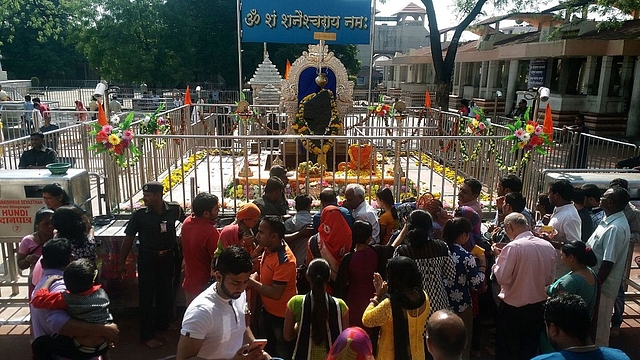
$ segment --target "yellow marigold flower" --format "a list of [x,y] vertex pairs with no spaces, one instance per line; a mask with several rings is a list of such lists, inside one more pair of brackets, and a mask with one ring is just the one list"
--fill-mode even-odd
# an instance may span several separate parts
[[536,128],[532,125],[528,124],[527,126],[526,124],[526,129],[525,129],[527,133],[534,133],[535,129]]
[[473,127],[478,127],[479,123],[478,120],[473,120],[472,123]]
[[519,149],[523,149],[526,146],[527,142],[518,142],[518,147]]
[[120,144],[121,140],[118,136],[114,134],[110,134],[108,137],[108,139],[109,143],[115,146],[116,145]]

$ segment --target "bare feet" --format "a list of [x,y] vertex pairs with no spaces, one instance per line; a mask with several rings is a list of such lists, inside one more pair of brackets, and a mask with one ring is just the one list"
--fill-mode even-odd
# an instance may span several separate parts
[[155,349],[163,346],[163,343],[155,339],[152,339],[145,342],[144,343],[146,346],[152,349]]

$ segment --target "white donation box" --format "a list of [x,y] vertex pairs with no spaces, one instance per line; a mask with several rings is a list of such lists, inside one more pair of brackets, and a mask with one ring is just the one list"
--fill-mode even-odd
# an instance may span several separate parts
[[0,237],[22,237],[34,231],[34,218],[37,211],[45,205],[43,199],[42,188],[48,184],[57,183],[66,191],[72,202],[82,207],[92,219],[89,173],[82,169],[69,169],[65,175],[51,175],[47,169],[26,169],[24,170],[0,170]]

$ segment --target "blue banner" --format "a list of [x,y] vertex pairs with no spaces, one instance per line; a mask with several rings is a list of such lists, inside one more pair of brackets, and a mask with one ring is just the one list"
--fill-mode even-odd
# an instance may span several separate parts
[[241,13],[242,29],[242,42],[292,43],[302,43],[309,44],[318,42],[314,37],[314,33],[322,32],[336,35],[335,41],[328,39],[327,44],[369,44],[369,40],[371,4],[371,0],[313,0],[309,1],[285,0],[243,0]]

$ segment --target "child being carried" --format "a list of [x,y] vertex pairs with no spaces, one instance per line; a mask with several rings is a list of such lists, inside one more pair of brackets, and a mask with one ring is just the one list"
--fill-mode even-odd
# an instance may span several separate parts
[[[71,262],[64,271],[63,277],[67,290],[63,292],[50,292],[49,287],[61,277],[51,275],[30,301],[35,308],[58,309],[65,309],[72,318],[90,323],[105,324],[112,322],[113,318],[108,309],[110,301],[108,296],[101,286],[94,284],[97,273],[94,263],[87,259],[81,259]],[[89,335],[72,339],[73,344],[66,344],[65,350],[75,355],[66,357],[75,358],[86,358],[105,354],[109,347],[104,338]]]

